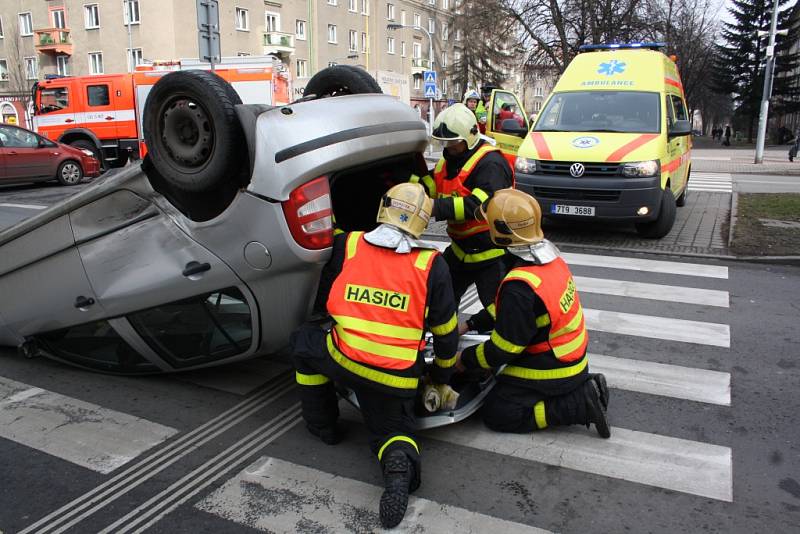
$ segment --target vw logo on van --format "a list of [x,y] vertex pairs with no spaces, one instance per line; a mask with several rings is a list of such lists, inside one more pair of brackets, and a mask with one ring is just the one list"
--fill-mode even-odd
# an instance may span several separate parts
[[572,140],[572,145],[577,148],[590,148],[595,146],[599,144],[600,140],[596,137],[592,136],[582,136],[576,138]]
[[585,172],[585,168],[583,164],[579,163],[573,163],[570,167],[570,173],[573,177],[577,178],[581,177],[584,173]]

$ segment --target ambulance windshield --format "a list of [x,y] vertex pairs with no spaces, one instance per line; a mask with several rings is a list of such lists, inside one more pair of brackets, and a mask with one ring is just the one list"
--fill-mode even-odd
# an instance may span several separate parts
[[660,101],[658,93],[623,91],[581,91],[557,93],[550,99],[535,127],[535,131],[598,132],[640,133],[660,133]]

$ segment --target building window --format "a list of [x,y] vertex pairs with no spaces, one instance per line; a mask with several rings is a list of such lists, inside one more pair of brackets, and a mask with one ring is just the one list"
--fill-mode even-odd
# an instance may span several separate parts
[[307,61],[299,59],[296,62],[296,76],[299,78],[303,78],[308,76],[307,65]]
[[441,61],[442,59],[442,67],[447,67],[447,63],[448,59],[447,56],[447,52],[444,52],[443,51]]
[[368,50],[368,40],[367,35],[364,31],[361,34],[361,52],[366,53]]
[[447,41],[449,37],[449,29],[448,24],[447,22],[443,22],[442,27],[442,35],[441,37],[443,41]]
[[329,24],[328,27],[328,42],[333,44],[337,44],[337,29],[336,25]]
[[349,38],[348,42],[349,46],[349,51],[353,52],[357,52],[358,48],[358,44],[357,42],[358,36],[356,30],[349,30]]
[[124,24],[139,24],[140,22],[139,0],[127,0],[124,9]]
[[459,95],[461,95],[461,87],[459,82],[455,83],[455,86],[454,91],[455,89],[455,94],[458,98]]
[[361,0],[361,13],[364,15],[369,15],[369,0]]
[[240,31],[249,31],[249,10],[247,9],[237,7],[235,8],[236,24],[236,29]]
[[401,43],[401,55],[402,57],[406,57],[406,43],[407,42],[403,41]]
[[95,29],[100,27],[99,16],[99,9],[98,4],[90,4],[84,5],[85,27],[87,29]]
[[455,40],[460,42],[462,33],[461,34],[461,29],[457,29],[455,33]]
[[338,4],[338,0],[327,0],[328,5],[335,6],[339,5]]
[[414,89],[418,90],[421,89],[421,76],[414,76]]
[[421,15],[417,13],[413,13],[413,26],[417,27],[421,27]]
[[141,48],[135,48],[133,49],[127,49],[129,70],[134,70],[136,66],[143,64],[143,56]]
[[407,20],[406,16],[406,12],[405,10],[401,10],[400,23],[402,25],[406,25],[406,20]]
[[393,4],[389,3],[387,5],[387,19],[391,21],[395,20],[395,7]]
[[38,79],[38,65],[36,57],[25,57],[24,62],[26,78],[28,80],[34,80]]
[[306,40],[306,21],[298,19],[296,21],[296,38],[299,40]]
[[395,54],[395,39],[392,37],[388,37],[387,40],[387,52],[390,54]]
[[90,74],[102,74],[104,73],[102,52],[88,53],[90,70]]
[[441,4],[443,10],[449,10],[450,4],[449,0],[442,0]]
[[4,59],[0,59],[0,81],[8,81],[9,77],[8,71],[7,60]]
[[1,15],[0,17],[0,39],[4,38],[3,24],[3,20]]
[[534,92],[534,96],[538,97],[542,97],[543,95],[543,88],[541,87],[535,87]]
[[417,42],[413,42],[412,53],[412,57],[415,59],[420,59],[421,57],[421,43]]
[[33,34],[32,25],[32,16],[30,12],[25,13],[19,13],[19,32],[20,36],[29,36]]
[[435,19],[431,18],[429,18],[428,29],[429,33],[433,34],[431,35],[435,34]]
[[448,80],[446,79],[445,78],[442,82],[442,92],[443,94],[447,94],[448,90]]
[[62,9],[58,9],[51,11],[52,23],[54,28],[64,29],[66,28],[65,11]]
[[454,51],[454,60],[457,64],[460,61],[461,57],[461,53],[459,50],[455,50],[457,51]]
[[63,76],[67,76],[70,74],[69,69],[69,56],[60,55],[56,57],[57,67],[57,74]]
[[358,0],[349,0],[348,12],[349,11],[355,13],[357,12],[357,4]]
[[267,32],[280,32],[280,14],[272,12],[265,12],[265,27]]
[[534,101],[533,106],[533,111],[538,113],[541,109],[541,107],[542,103],[539,101]]

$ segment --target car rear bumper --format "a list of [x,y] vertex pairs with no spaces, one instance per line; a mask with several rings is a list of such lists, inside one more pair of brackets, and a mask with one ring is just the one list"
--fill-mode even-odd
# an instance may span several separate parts
[[[576,219],[596,219],[645,222],[656,218],[659,210],[662,192],[660,181],[660,177],[634,178],[611,177],[607,178],[559,176],[553,175],[516,173],[516,187],[534,196],[540,204],[543,216]],[[595,216],[555,215],[553,206],[561,205],[595,207]],[[641,215],[637,213],[642,207],[647,207],[647,215]]]

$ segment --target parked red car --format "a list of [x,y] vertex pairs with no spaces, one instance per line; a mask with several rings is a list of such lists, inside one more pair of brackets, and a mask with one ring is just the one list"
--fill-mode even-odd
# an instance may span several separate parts
[[74,185],[80,183],[84,177],[97,177],[100,173],[100,164],[90,151],[73,147],[65,144],[54,142],[26,129],[10,125],[0,124],[0,184],[18,183],[57,180],[63,185]]

